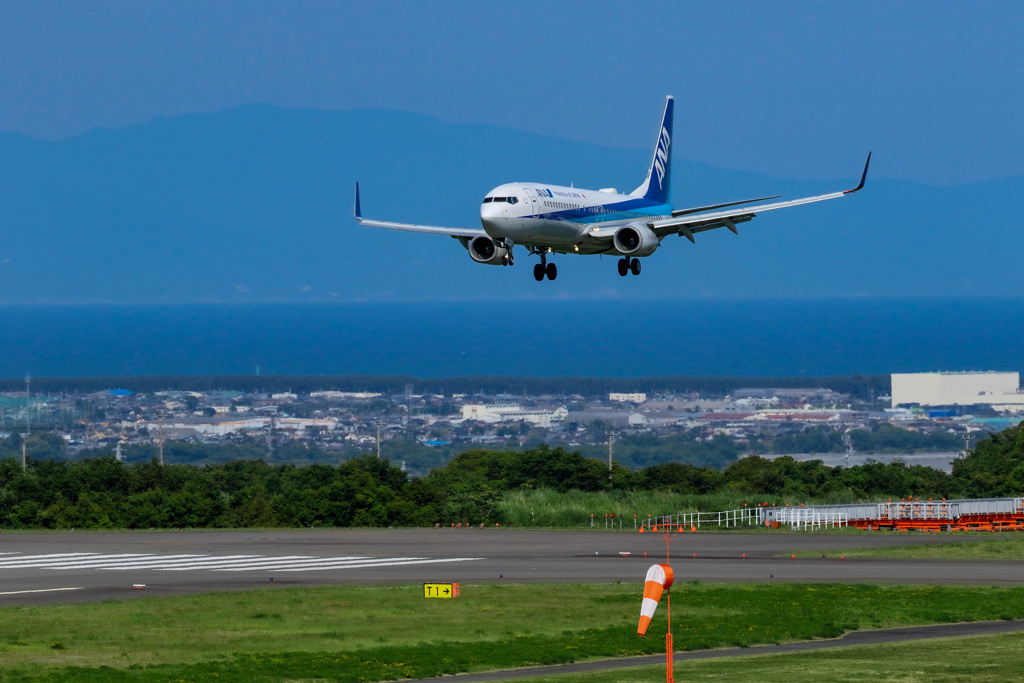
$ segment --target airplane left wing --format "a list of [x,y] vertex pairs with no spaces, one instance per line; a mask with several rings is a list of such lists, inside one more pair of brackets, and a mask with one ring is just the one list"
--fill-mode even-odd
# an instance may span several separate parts
[[864,187],[871,157],[869,152],[859,184],[853,189],[786,201],[745,207],[741,210],[709,212],[705,213],[692,213],[647,223],[646,225],[660,238],[676,233],[686,237],[693,243],[695,233],[724,227],[737,234],[736,224],[749,221],[762,212],[813,203],[842,197],[856,192]]
[[356,182],[355,192],[354,216],[357,222],[362,225],[398,230],[431,234],[445,235],[466,240],[481,236],[487,236],[486,232],[481,229],[452,228],[373,220],[362,217],[359,186]]

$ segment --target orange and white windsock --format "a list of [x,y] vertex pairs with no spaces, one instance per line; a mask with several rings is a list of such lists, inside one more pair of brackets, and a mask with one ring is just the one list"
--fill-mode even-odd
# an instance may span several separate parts
[[643,597],[640,620],[638,627],[638,635],[644,636],[652,618],[664,590],[670,588],[673,582],[673,572],[670,566],[666,564],[657,564],[650,567],[647,573]]

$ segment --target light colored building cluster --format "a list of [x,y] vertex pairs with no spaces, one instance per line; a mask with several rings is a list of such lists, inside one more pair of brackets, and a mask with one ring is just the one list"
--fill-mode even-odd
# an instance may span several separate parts
[[271,427],[279,431],[294,433],[299,433],[311,430],[332,431],[338,429],[338,420],[334,418],[321,419],[293,418],[265,416],[226,417],[218,415],[211,417],[186,416],[169,418],[163,421],[155,420],[141,421],[133,426],[138,429],[144,427],[152,433],[156,433],[161,430],[167,435],[172,435],[179,438],[191,434],[207,436],[225,436],[232,433],[256,430],[263,430]]
[[893,407],[913,405],[933,407],[944,406],[990,406],[993,410],[1003,412],[1024,412],[1024,395],[1020,391],[1020,378],[1018,372],[935,372],[931,373],[895,373],[891,375]]

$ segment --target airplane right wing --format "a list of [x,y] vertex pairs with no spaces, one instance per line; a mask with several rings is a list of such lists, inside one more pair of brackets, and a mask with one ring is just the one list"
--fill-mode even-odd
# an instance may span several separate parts
[[859,184],[853,189],[786,201],[752,206],[730,211],[716,211],[702,212],[709,209],[744,204],[757,200],[752,200],[677,212],[673,212],[673,217],[649,222],[647,226],[660,238],[672,234],[679,234],[694,242],[694,233],[725,227],[736,234],[736,224],[751,221],[758,213],[839,198],[856,192],[864,187],[871,156],[869,152]]
[[355,191],[354,216],[359,225],[430,234],[446,235],[463,240],[469,240],[479,236],[488,236],[483,229],[473,229],[453,228],[381,221],[363,218],[361,214],[361,208],[359,188],[359,184],[356,182]]

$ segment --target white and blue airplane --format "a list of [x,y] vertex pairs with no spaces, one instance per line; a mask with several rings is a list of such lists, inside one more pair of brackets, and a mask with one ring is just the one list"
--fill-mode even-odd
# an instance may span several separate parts
[[482,264],[508,266],[514,264],[513,249],[518,244],[541,260],[533,269],[536,281],[557,279],[557,267],[547,259],[552,254],[597,254],[618,256],[619,276],[641,273],[640,258],[652,255],[668,235],[679,235],[693,242],[696,233],[724,227],[737,234],[737,224],[749,221],[759,213],[843,197],[863,189],[871,156],[869,152],[859,184],[853,189],[792,200],[748,206],[754,202],[778,199],[778,195],[682,209],[673,209],[669,202],[674,97],[668,96],[666,102],[651,161],[644,182],[627,196],[612,188],[594,190],[528,182],[518,182],[501,185],[486,193],[480,209],[482,229],[451,228],[374,220],[362,217],[358,182],[355,188],[355,219],[361,225],[448,236],[458,239],[474,261]]

